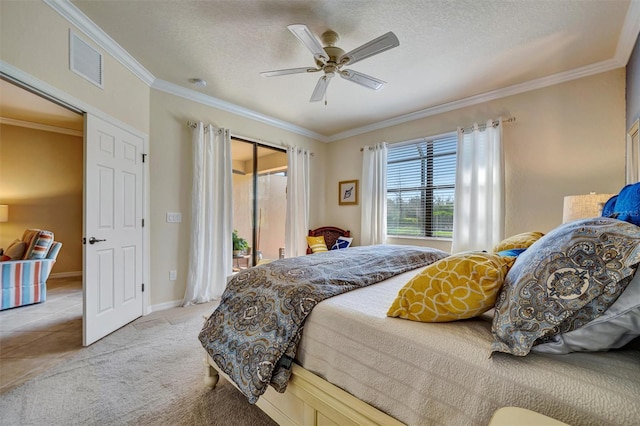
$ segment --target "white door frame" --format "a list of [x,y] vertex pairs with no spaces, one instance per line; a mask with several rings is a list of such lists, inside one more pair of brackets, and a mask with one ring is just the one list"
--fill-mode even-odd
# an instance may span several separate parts
[[[43,81],[5,62],[0,59],[0,72],[7,76],[20,82],[40,92],[47,97],[60,101],[75,109],[91,114],[126,130],[143,139],[143,149],[145,153],[149,153],[149,140],[147,134],[111,116],[91,105],[74,97],[66,92],[54,87]],[[145,218],[145,225],[143,229],[143,269],[142,273],[145,290],[143,297],[143,316],[151,313],[150,298],[150,258],[149,254],[150,242],[149,222],[150,200],[150,187],[149,168],[147,164],[143,172],[143,218]],[[86,133],[83,137],[83,149],[86,150]],[[83,188],[86,184],[86,176],[83,176]]]

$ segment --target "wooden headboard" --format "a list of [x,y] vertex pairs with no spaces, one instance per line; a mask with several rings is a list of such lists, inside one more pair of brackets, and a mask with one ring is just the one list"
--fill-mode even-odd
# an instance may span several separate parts
[[[328,249],[332,247],[340,236],[346,237],[350,237],[350,231],[341,229],[336,227],[328,226],[320,227],[309,231],[308,235],[317,237],[318,236],[323,236]],[[311,254],[312,252],[308,246],[307,250],[307,254]]]

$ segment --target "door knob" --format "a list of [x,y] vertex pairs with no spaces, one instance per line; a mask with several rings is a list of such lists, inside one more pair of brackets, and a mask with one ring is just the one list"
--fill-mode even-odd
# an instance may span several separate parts
[[90,245],[91,244],[96,244],[94,243],[106,241],[106,239],[96,239],[96,238],[92,236],[89,240]]

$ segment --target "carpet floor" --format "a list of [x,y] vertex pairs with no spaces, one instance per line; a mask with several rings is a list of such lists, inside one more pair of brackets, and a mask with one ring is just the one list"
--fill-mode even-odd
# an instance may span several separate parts
[[213,312],[215,304],[204,304],[182,308],[175,308],[153,313],[137,320],[77,353],[50,370],[0,396],[0,425],[239,425],[276,425],[271,419],[256,407],[248,403],[245,397],[229,383],[222,379],[213,391],[203,386],[204,352],[197,337],[203,323],[203,316]]

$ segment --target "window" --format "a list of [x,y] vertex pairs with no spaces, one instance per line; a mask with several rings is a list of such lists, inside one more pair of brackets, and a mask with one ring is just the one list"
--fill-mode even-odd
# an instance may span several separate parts
[[389,146],[387,164],[387,236],[435,237],[451,238],[453,229],[454,189],[455,191],[457,134],[454,132],[428,139],[424,139]]

